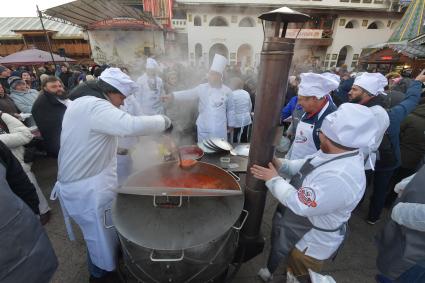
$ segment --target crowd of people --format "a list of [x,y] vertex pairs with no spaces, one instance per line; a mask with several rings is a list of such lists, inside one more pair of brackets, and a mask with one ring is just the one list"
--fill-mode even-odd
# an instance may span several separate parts
[[[39,245],[26,245],[27,254],[42,255],[45,260],[34,269],[30,260],[19,265],[19,257],[13,249],[0,257],[0,266],[18,264],[0,275],[7,282],[47,282],[57,268],[57,260],[42,226],[49,221],[51,210],[30,167],[34,159],[45,155],[58,159],[57,181],[50,196],[52,200],[59,199],[69,237],[74,238],[70,220],[74,220],[82,230],[87,247],[90,282],[120,282],[116,272],[118,240],[113,229],[105,229],[104,216],[116,195],[116,188],[134,171],[131,155],[139,136],[159,135],[165,132],[200,143],[209,138],[222,138],[233,144],[249,142],[253,123],[257,72],[253,69],[239,70],[237,66],[229,67],[226,57],[216,54],[209,70],[201,70],[148,58],[145,65],[136,71],[110,66],[48,65],[36,69],[23,66],[11,69],[0,65],[0,180],[6,189],[2,189],[0,227],[16,216],[11,211],[16,211],[20,222],[27,221],[26,227],[8,227],[9,235],[17,235],[33,229],[32,238],[8,237],[14,242],[0,245],[21,245],[20,241],[31,241]],[[424,282],[425,276],[424,198],[420,191],[425,172],[421,167],[425,151],[425,112],[422,88],[425,78],[423,73],[412,79],[397,73],[354,73],[343,68],[321,73],[303,73],[289,77],[284,107],[281,114],[281,123],[287,125],[285,136],[291,146],[284,159],[273,159],[267,167],[255,165],[250,169],[254,177],[264,181],[279,204],[273,218],[272,247],[267,265],[258,272],[261,280],[270,281],[282,260],[287,263],[289,276],[300,278],[321,270],[324,261],[335,256],[346,238],[348,224],[352,211],[363,201],[368,183],[372,189],[367,222],[372,225],[380,221],[383,209],[394,205],[392,215],[378,241],[377,282]],[[33,280],[27,281],[18,276],[27,276]],[[13,257],[16,262],[6,261]]]

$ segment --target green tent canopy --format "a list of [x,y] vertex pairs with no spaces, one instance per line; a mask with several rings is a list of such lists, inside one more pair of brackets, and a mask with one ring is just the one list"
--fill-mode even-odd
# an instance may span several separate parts
[[409,6],[394,32],[390,37],[389,42],[400,42],[405,40],[409,40],[418,36],[425,33],[425,28],[424,24],[425,18],[425,0],[412,0]]

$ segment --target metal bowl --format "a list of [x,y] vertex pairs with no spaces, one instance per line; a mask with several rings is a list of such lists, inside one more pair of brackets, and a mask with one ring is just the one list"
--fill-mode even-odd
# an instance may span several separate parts
[[188,159],[199,160],[204,156],[204,152],[201,148],[196,145],[186,145],[188,146],[183,146],[179,147],[179,150],[182,156],[182,159]]

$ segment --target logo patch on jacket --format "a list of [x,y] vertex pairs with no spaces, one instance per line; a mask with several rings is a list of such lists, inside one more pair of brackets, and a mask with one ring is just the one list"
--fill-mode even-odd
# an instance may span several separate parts
[[298,189],[298,197],[301,202],[309,207],[316,207],[317,205],[316,201],[315,203],[316,198],[316,194],[315,194],[314,190],[308,187],[302,187]]
[[305,143],[307,142],[307,138],[304,134],[302,130],[300,130],[300,134],[295,136],[295,138],[294,142],[297,143]]

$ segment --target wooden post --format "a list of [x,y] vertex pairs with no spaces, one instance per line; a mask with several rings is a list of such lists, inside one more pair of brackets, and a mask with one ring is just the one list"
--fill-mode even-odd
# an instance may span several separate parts
[[43,32],[44,30],[45,35],[48,45],[52,61],[55,66],[55,71],[56,69],[56,62],[55,62],[52,50],[52,48],[51,44],[50,39],[46,30],[44,26],[43,20],[42,19],[42,15],[38,7],[38,5],[36,5],[38,17],[39,17],[42,26]]

